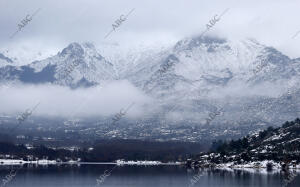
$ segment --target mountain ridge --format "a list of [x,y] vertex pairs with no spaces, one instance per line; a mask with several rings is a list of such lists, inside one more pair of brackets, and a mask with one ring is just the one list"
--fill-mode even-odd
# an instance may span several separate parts
[[[298,83],[300,79],[300,58],[291,59],[274,48],[263,45],[252,39],[241,41],[233,41],[210,37],[198,37],[181,40],[172,47],[157,51],[144,52],[144,56],[136,56],[128,59],[138,59],[134,62],[127,62],[112,58],[108,61],[105,57],[100,54],[92,43],[71,43],[55,56],[20,67],[9,65],[0,68],[0,78],[16,79],[25,83],[50,83],[73,88],[95,86],[107,83],[107,82],[126,79],[156,101],[151,105],[157,108],[149,113],[155,118],[159,117],[158,123],[183,124],[191,124],[206,128],[216,125],[226,127],[241,126],[258,127],[256,126],[266,127],[272,124],[279,125],[283,122],[298,116],[300,111],[299,106],[300,87]],[[208,127],[204,127],[206,118],[216,107],[225,109],[223,113],[215,118]],[[148,106],[144,106],[145,111]],[[117,66],[118,61],[121,65]]]

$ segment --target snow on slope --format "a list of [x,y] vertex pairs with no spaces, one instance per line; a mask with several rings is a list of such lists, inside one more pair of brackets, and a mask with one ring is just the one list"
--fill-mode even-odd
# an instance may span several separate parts
[[[18,67],[16,69],[20,75],[19,78],[24,77],[23,79],[27,80],[29,76],[41,77],[40,79],[45,76],[46,72],[49,78],[47,80],[53,83],[68,86],[75,86],[81,82],[85,82],[89,84],[94,84],[109,80],[113,80],[116,78],[116,74],[112,64],[106,60],[99,54],[93,44],[89,43],[77,44],[79,43],[72,43],[56,55],[40,61],[35,61],[29,65]],[[18,70],[21,68],[20,72]]]
[[3,66],[9,65],[13,63],[13,61],[9,58],[0,53],[0,67],[5,67]]
[[[299,82],[300,76],[300,59],[291,59],[273,48],[263,45],[252,39],[237,41],[213,37],[195,37],[182,40],[172,47],[160,48],[140,48],[127,52],[123,51],[119,45],[103,46],[97,51],[95,47],[89,43],[80,44],[72,43],[55,56],[31,63],[28,67],[33,68],[35,72],[42,72],[48,65],[55,69],[54,78],[56,83],[67,86],[73,86],[83,80],[95,84],[117,79],[127,79],[146,93],[158,100],[158,105],[165,109],[174,107],[174,103],[179,106],[174,109],[179,111],[187,118],[191,117],[186,113],[197,113],[197,117],[204,118],[214,109],[222,106],[226,112],[214,120],[213,123],[226,123],[230,124],[253,123],[264,125],[275,121],[279,124],[285,120],[297,117],[298,112],[297,106],[291,105],[300,103],[299,96],[299,85],[289,81]],[[69,79],[65,79],[65,71],[74,63],[78,64],[70,73]],[[290,91],[289,96],[285,97],[288,89]]]

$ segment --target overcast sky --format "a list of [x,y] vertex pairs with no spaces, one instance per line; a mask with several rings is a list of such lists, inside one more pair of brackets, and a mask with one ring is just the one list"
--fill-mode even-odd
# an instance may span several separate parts
[[[80,42],[89,41],[93,42],[97,45],[104,43],[116,42],[125,47],[129,45],[145,44],[146,45],[153,44],[160,45],[171,44],[187,36],[199,33],[205,30],[205,26],[214,15],[219,14],[228,8],[230,9],[211,30],[209,34],[215,34],[237,40],[250,37],[255,39],[264,44],[275,47],[291,57],[300,57],[300,34],[293,39],[292,38],[300,29],[300,23],[297,19],[300,15],[300,0],[212,0],[104,0],[28,0],[24,1],[18,0],[0,0],[0,49],[7,49],[12,50],[21,46],[25,47],[29,50],[52,51],[56,52],[74,41]],[[31,14],[41,7],[41,11],[12,39],[8,38],[17,30],[17,27],[21,20],[25,18],[27,14]],[[131,9],[135,9],[121,26],[106,39],[103,38],[112,28],[112,24],[123,14],[127,14]]]

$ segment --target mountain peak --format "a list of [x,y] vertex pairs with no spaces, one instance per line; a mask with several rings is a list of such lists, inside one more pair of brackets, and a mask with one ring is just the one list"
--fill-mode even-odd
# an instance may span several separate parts
[[201,45],[208,45],[223,44],[227,42],[227,40],[223,38],[217,37],[208,36],[204,36],[200,35],[195,37],[189,38],[184,39],[178,42],[177,43],[174,48],[176,50],[190,50]]
[[98,59],[102,59],[102,56],[98,54],[98,53],[93,43],[89,42],[80,43],[74,42],[72,43],[70,43],[67,47],[63,49],[61,53],[59,53],[59,56],[65,57],[68,56],[73,58],[74,57],[81,58],[85,56],[86,55],[90,55],[100,58]]
[[96,49],[93,43],[89,42],[85,42],[81,44],[82,47],[87,48],[94,50],[96,50]]
[[64,48],[60,54],[60,56],[67,56],[68,54],[70,55],[83,56],[84,52],[84,50],[82,46],[78,43],[75,42],[70,44],[65,48]]

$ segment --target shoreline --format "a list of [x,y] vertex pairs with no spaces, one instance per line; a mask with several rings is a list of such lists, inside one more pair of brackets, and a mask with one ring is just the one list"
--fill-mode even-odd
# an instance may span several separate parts
[[288,163],[278,162],[271,160],[265,160],[261,161],[254,161],[246,162],[239,164],[238,164],[234,162],[230,162],[218,164],[213,163],[205,161],[201,163],[202,162],[194,161],[195,162],[192,161],[186,162],[186,166],[190,168],[205,168],[224,169],[255,169],[280,170],[287,170],[291,169],[300,170],[300,164],[292,163]]
[[[20,160],[4,159],[0,159],[0,167],[3,166],[21,166],[29,164],[30,165],[58,165],[56,166],[63,165],[112,165],[121,167],[126,166],[186,166],[186,163],[182,162],[176,162],[164,163],[157,161],[126,161],[118,160],[115,162],[83,162],[77,161],[59,162],[51,160],[26,161]],[[281,167],[278,162],[273,165],[272,169],[269,170],[266,164],[262,164],[262,165],[258,167],[254,165],[258,162],[256,162],[252,162],[247,164],[234,165],[233,163],[217,164],[213,166],[209,167],[197,166],[187,167],[187,169],[210,169],[231,170],[229,171],[238,170],[248,170],[262,172],[282,171],[282,167]],[[291,170],[300,171],[300,164],[295,167],[290,166],[285,169]],[[268,163],[270,163],[265,161],[261,163]]]
[[165,163],[158,161],[126,161],[118,160],[115,162],[86,162],[76,161],[70,160],[72,161],[63,162],[52,160],[44,160],[30,161],[26,161],[18,159],[0,159],[0,166],[22,165],[28,164],[35,165],[55,165],[68,164],[72,165],[73,164],[92,165],[105,165],[130,166],[150,166],[169,165],[184,165],[184,163],[182,162],[173,162]]

